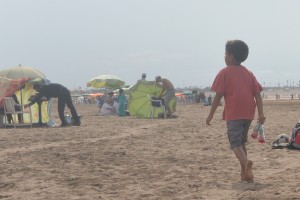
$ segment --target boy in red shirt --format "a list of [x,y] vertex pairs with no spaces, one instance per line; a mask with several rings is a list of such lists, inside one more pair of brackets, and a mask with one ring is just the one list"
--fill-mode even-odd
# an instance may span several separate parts
[[211,90],[216,92],[216,94],[212,104],[210,112],[206,120],[206,124],[209,125],[222,97],[224,97],[225,103],[223,114],[223,119],[226,120],[228,136],[231,148],[239,161],[241,168],[241,181],[253,182],[253,177],[252,168],[253,162],[248,159],[246,146],[248,131],[251,123],[254,118],[256,105],[258,112],[258,120],[260,123],[264,123],[265,119],[263,112],[263,108],[262,99],[260,93],[263,89],[256,79],[252,72],[251,72],[245,67],[240,64],[247,59],[249,50],[247,44],[240,40],[231,40],[226,43],[225,62],[227,66],[218,73],[212,85]]

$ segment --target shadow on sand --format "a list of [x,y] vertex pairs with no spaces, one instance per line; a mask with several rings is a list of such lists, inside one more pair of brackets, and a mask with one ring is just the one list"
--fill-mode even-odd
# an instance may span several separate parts
[[232,189],[236,190],[247,191],[259,191],[263,190],[271,185],[269,184],[263,184],[258,182],[248,183],[244,181],[240,181],[232,184]]

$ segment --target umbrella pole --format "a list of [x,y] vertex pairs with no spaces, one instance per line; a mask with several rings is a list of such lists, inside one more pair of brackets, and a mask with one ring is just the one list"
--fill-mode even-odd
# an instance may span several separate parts
[[[23,112],[23,100],[22,93],[23,95],[22,91],[23,89],[20,90],[21,104],[20,102],[21,106],[21,111]],[[21,116],[21,123],[23,124],[24,123],[23,118],[23,114]]]
[[[21,110],[23,113],[24,108],[23,110],[23,89],[26,87],[25,84],[24,85],[20,90],[20,100]],[[21,123],[24,123],[24,116],[23,115],[25,114],[21,114]]]

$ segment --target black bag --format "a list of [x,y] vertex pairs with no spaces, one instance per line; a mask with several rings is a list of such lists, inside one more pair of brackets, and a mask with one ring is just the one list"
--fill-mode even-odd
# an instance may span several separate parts
[[164,106],[164,100],[156,97],[154,96],[153,96],[149,98],[151,98],[151,103],[153,107],[160,107],[161,105],[161,101]]

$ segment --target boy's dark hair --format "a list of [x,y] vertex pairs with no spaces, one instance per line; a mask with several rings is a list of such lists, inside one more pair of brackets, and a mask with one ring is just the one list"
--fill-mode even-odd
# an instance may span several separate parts
[[227,41],[226,46],[226,51],[228,54],[232,54],[236,61],[240,63],[244,62],[247,58],[248,57],[249,49],[246,43],[240,40],[229,40],[231,41]]

